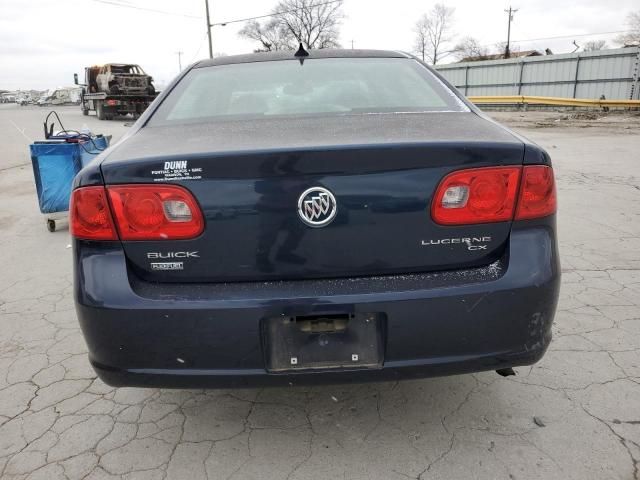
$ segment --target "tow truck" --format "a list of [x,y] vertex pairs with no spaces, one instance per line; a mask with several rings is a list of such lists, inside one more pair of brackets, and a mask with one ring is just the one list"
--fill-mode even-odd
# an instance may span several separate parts
[[88,115],[90,111],[95,111],[99,120],[111,120],[117,115],[125,115],[131,113],[135,118],[139,117],[156,97],[157,93],[153,84],[153,78],[145,73],[141,66],[134,64],[111,63],[103,65],[96,65],[85,68],[85,83],[79,83],[78,74],[74,74],[74,83],[83,87],[80,103],[83,115]]

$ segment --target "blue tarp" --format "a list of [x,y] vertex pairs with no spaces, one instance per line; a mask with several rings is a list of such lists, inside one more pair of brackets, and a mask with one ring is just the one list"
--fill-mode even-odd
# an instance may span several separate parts
[[72,183],[75,175],[99,153],[108,146],[108,139],[104,137],[93,137],[93,142],[87,141],[82,144],[74,143],[35,143],[30,145],[32,164],[41,213],[51,213],[68,211]]

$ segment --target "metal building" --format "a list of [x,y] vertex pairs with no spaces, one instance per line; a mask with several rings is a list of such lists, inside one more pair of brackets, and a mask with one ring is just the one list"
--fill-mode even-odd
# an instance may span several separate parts
[[608,99],[625,99],[636,100],[640,99],[639,69],[640,65],[640,47],[625,48],[599,51],[517,58],[511,59],[467,62],[435,66],[437,70],[467,96],[529,95],[535,96],[596,99],[604,95]]

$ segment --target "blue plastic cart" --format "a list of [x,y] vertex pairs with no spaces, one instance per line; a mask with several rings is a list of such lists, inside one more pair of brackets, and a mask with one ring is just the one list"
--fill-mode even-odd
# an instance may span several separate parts
[[60,215],[54,215],[68,212],[72,183],[76,174],[102,151],[109,146],[110,136],[97,136],[78,138],[68,137],[52,137],[44,141],[38,141],[30,145],[31,157],[40,210],[43,214],[47,215],[47,227],[50,232],[56,231],[56,220],[60,219]]

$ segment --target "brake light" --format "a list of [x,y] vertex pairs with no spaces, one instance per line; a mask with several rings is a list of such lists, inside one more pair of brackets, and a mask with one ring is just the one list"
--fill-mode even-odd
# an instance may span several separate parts
[[432,218],[436,223],[447,225],[472,224],[508,221],[513,219],[521,170],[521,167],[489,167],[463,170],[451,173],[444,178],[437,189],[432,204]]
[[176,185],[118,185],[106,187],[107,189],[118,231],[121,240],[164,240],[193,238],[201,234],[204,229],[204,220],[200,208],[192,194],[184,188]]
[[91,186],[77,189],[73,191],[70,201],[70,231],[71,235],[80,239],[93,240],[117,240],[116,232],[109,207],[105,190],[103,186]]
[[447,225],[473,224],[539,218],[555,213],[557,208],[556,191],[552,167],[541,165],[531,165],[522,167],[494,167],[463,170],[451,173],[444,178],[436,191],[432,205],[432,217],[436,223]]
[[547,166],[538,165],[534,166],[525,166],[523,170],[523,174],[517,210],[515,217],[516,220],[520,220],[544,217],[555,213],[557,208],[557,201],[553,169]]

